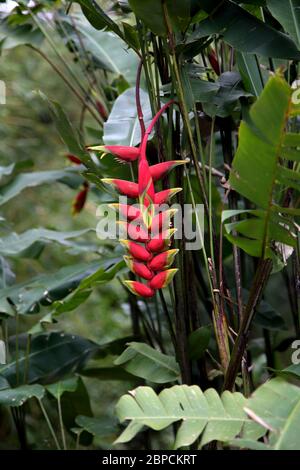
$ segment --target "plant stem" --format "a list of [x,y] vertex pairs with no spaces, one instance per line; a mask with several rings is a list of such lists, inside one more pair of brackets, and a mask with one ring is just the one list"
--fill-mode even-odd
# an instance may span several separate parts
[[238,335],[235,342],[226,374],[224,384],[224,389],[232,390],[234,386],[236,377],[238,373],[241,363],[243,357],[246,349],[248,337],[251,325],[257,306],[258,306],[263,292],[270,275],[272,268],[272,261],[269,259],[260,259],[258,266],[250,292],[249,299],[244,311]]
[[38,399],[39,404],[46,421],[50,432],[52,436],[56,446],[57,450],[61,450],[61,448],[58,441],[54,430],[48,415],[44,406],[41,399]]
[[142,59],[141,59],[137,70],[136,85],[135,93],[136,101],[136,105],[138,117],[139,122],[141,131],[141,142],[143,139],[146,131],[145,126],[141,104],[140,97],[140,86],[141,74],[143,63]]
[[58,406],[58,410],[59,420],[61,432],[62,439],[63,445],[63,449],[66,450],[67,450],[66,440],[65,435],[64,427],[62,415],[61,400],[59,395],[57,401]]

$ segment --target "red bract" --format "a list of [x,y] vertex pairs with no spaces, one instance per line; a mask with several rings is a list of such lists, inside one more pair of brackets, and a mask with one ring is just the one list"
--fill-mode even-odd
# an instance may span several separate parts
[[144,297],[152,297],[155,293],[155,291],[148,286],[140,282],[136,281],[132,281],[126,280],[128,281],[123,281],[126,286],[133,294]]
[[154,200],[156,205],[160,205],[166,203],[168,203],[173,196],[179,192],[182,191],[182,188],[170,188],[172,189],[168,189],[155,193],[155,197]]
[[116,179],[105,178],[101,181],[106,184],[111,185],[119,192],[119,194],[127,196],[131,198],[137,198],[139,194],[138,185],[138,184],[124,180]]
[[165,177],[171,170],[177,166],[187,163],[190,160],[172,160],[174,161],[169,161],[157,164],[150,167],[150,171],[153,181],[156,181],[161,179]]
[[[146,155],[147,140],[157,120],[164,111],[173,102],[171,101],[162,107],[153,119],[147,130],[142,135],[142,140],[139,148],[118,146],[112,146],[94,147],[93,149],[112,153],[123,161],[131,162],[138,159],[138,183],[115,179],[102,179],[104,183],[112,185],[119,193],[138,200],[139,207],[122,204],[111,204],[111,206],[123,216],[125,220],[118,221],[119,229],[123,232],[120,242],[127,250],[130,256],[123,256],[129,269],[135,274],[148,282],[130,281],[123,281],[133,294],[144,297],[152,297],[157,290],[167,286],[176,273],[178,269],[166,269],[171,266],[178,251],[177,249],[165,250],[170,247],[172,237],[177,230],[170,227],[172,218],[177,210],[173,209],[162,210],[161,205],[168,202],[182,188],[173,188],[155,192],[154,182],[163,179],[174,167],[184,164],[189,160],[179,160],[169,161],[149,166]],[[156,213],[157,209],[161,211]]]
[[89,150],[100,151],[98,152],[103,152],[102,158],[107,154],[111,154],[115,156],[119,160],[123,162],[127,162],[127,163],[135,161],[139,158],[140,152],[139,148],[129,146],[107,145],[95,146],[89,147]]
[[153,270],[154,271],[160,271],[165,269],[171,266],[173,262],[175,257],[179,250],[177,249],[171,249],[173,250],[168,250],[161,253],[153,257],[151,261],[148,264],[149,268]]

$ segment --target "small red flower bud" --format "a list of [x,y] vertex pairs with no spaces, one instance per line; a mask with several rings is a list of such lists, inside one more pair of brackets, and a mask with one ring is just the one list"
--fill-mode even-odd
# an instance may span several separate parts
[[151,270],[158,271],[163,270],[171,266],[173,262],[175,257],[179,250],[177,249],[173,249],[171,250],[165,251],[155,256],[148,264],[148,265]]
[[103,119],[105,121],[107,120],[108,114],[103,104],[98,100],[96,102],[96,106],[98,111],[100,115]]
[[143,246],[130,240],[120,239],[120,243],[127,249],[128,249],[129,253],[135,258],[142,261],[148,261],[152,258],[152,254]]
[[171,269],[163,271],[157,274],[148,282],[148,286],[153,289],[160,289],[166,287],[171,281],[178,270],[178,269],[174,268],[176,269]]
[[101,180],[101,181],[106,184],[112,185],[116,191],[118,191],[120,194],[125,195],[131,198],[137,198],[138,196],[138,184],[136,183],[124,180],[116,179],[105,178]]
[[183,188],[170,188],[172,189],[167,189],[156,193],[155,196],[154,200],[155,204],[160,205],[169,202],[172,197],[177,193],[183,190],[181,189]]
[[123,281],[123,282],[129,289],[134,295],[145,297],[151,297],[153,296],[155,292],[153,289],[146,285],[140,282],[136,281]]
[[85,182],[84,184],[84,188],[77,194],[72,204],[72,215],[75,215],[81,212],[86,202],[89,187],[88,183]]
[[65,156],[73,163],[77,165],[80,165],[82,163],[80,159],[76,156],[72,154],[66,154]]
[[152,271],[143,263],[135,260],[134,259],[124,255],[124,259],[129,269],[135,274],[143,278],[144,279],[148,280],[152,279],[153,275],[154,275]]
[[150,171],[153,181],[156,181],[161,179],[165,177],[171,170],[177,166],[185,164],[189,162],[189,160],[173,160],[165,162],[150,166]]

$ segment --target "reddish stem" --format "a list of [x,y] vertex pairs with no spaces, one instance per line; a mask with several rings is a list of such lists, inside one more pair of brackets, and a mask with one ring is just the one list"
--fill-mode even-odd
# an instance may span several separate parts
[[150,124],[145,132],[145,134],[141,143],[140,150],[140,154],[141,158],[146,158],[146,148],[148,139],[156,123],[165,110],[171,105],[177,102],[174,101],[176,100],[171,100],[165,104],[157,113],[152,120]]
[[146,131],[145,126],[143,115],[143,113],[140,100],[140,81],[143,62],[141,58],[137,71],[136,84],[136,94],[135,92],[136,100],[136,105],[138,117],[139,122],[141,130],[141,140],[143,140]]

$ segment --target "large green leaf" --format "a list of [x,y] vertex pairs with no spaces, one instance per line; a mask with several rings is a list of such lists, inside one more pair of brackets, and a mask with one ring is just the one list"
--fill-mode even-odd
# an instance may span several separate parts
[[245,410],[249,415],[263,424],[266,428],[270,430],[269,437],[269,445],[274,450],[300,450],[300,435],[299,431],[300,423],[300,388],[287,382],[280,378],[276,378],[267,382],[256,390],[251,398],[247,402]]
[[251,95],[243,89],[242,85],[241,76],[236,72],[226,72],[221,74],[216,83],[219,88],[217,92],[211,99],[204,102],[203,108],[206,113],[211,116],[216,116],[225,117],[229,115],[234,111],[240,106],[239,99],[243,97],[250,97]]
[[65,393],[73,393],[77,389],[79,377],[78,376],[74,376],[51,384],[45,387],[50,394],[57,400],[61,399],[62,395]]
[[284,1],[280,0],[267,0],[267,6],[271,12],[274,17],[281,23],[287,33],[291,35],[295,42],[300,48],[300,0],[288,0]]
[[[120,95],[115,101],[111,112],[108,119],[104,124],[104,131],[103,139],[106,145],[127,145],[134,146],[140,143],[141,136],[139,122],[136,109],[135,90],[134,88],[130,88]],[[140,89],[141,105],[143,110],[144,118],[146,125],[150,123],[152,116],[149,98],[147,93]]]
[[19,284],[0,290],[0,297],[1,313],[11,314],[11,306],[8,311],[4,308],[6,304],[6,299],[10,299],[10,301],[15,307],[19,314],[38,313],[40,309],[40,305],[50,305],[56,300],[62,299],[75,290],[81,281],[83,279],[96,271],[101,267],[110,267],[114,262],[115,259],[103,261],[97,260],[90,263],[85,263],[66,266],[54,273],[48,274],[42,274],[26,282]]
[[14,232],[7,236],[0,239],[0,254],[7,256],[27,256],[30,252],[29,248],[36,244],[42,247],[51,241],[53,241],[65,246],[72,246],[70,239],[80,236],[87,233],[89,229],[67,232],[61,232],[53,230],[49,230],[44,228],[38,228],[36,229],[31,229],[21,234],[14,233]]
[[76,419],[76,424],[86,431],[93,435],[93,436],[100,437],[112,436],[116,434],[118,430],[118,426],[116,422],[114,422],[113,418],[95,418],[83,415],[79,415]]
[[45,184],[50,184],[57,181],[68,185],[73,188],[77,188],[83,183],[83,178],[78,173],[78,169],[73,167],[65,170],[58,170],[44,171],[29,173],[22,173],[18,175],[9,183],[1,188],[0,195],[0,205],[3,205],[29,187],[34,187]]
[[163,354],[144,343],[133,342],[128,344],[127,349],[115,360],[114,364],[123,366],[125,370],[136,376],[141,377],[156,383],[164,383],[176,380],[178,380],[180,373],[180,369],[174,357]]
[[[166,36],[166,28],[163,9],[161,0],[129,0],[129,3],[136,15],[150,28],[152,32],[161,36]],[[166,0],[165,3],[172,26],[176,30],[184,30],[190,22],[191,16],[191,9],[190,0]]]
[[[292,246],[296,246],[296,239],[290,215],[300,213],[297,209],[282,207],[281,198],[286,188],[300,189],[299,183],[300,175],[297,171],[297,167],[289,168],[287,164],[289,160],[296,162],[300,162],[300,152],[296,149],[299,144],[298,136],[287,132],[286,128],[291,108],[291,90],[287,83],[279,76],[274,76],[267,84],[261,96],[251,108],[249,118],[241,123],[239,131],[239,145],[233,161],[229,182],[231,187],[258,207],[256,210],[242,211],[224,211],[223,216],[223,221],[234,215],[240,215],[241,221],[225,224],[228,239],[253,256],[270,258],[274,255],[273,242]],[[232,235],[234,230],[239,236]],[[247,214],[252,217],[245,218]]]
[[17,370],[19,377],[25,377],[25,370],[28,370],[27,377],[28,384],[38,382],[43,384],[55,382],[66,375],[78,369],[83,366],[92,353],[96,352],[98,345],[92,341],[76,335],[67,334],[60,332],[51,332],[34,336],[32,337],[30,353],[19,358],[5,365],[0,368],[0,375],[7,379],[12,386],[15,386],[17,382]]
[[[172,423],[182,421],[176,435],[175,448],[190,445],[200,437],[200,447],[214,440],[229,442],[235,446],[252,449],[287,450],[299,450],[300,446],[299,424],[300,420],[300,388],[278,377],[267,382],[258,388],[248,400],[238,392],[232,393],[225,390],[220,397],[214,389],[209,389],[203,392],[196,386],[178,385],[164,390],[157,395],[150,387],[139,387],[120,398],[117,407],[117,413],[121,422],[130,420],[130,424],[116,441],[121,443],[130,441],[145,425],[157,431],[164,429]],[[257,442],[268,430],[268,435],[264,437],[264,444]],[[234,439],[238,434],[240,439]]]
[[9,24],[9,16],[6,20],[2,19],[0,26],[0,39],[1,49],[12,49],[19,46],[28,45],[32,45],[36,47],[40,46],[44,38],[43,35],[39,29],[28,24],[13,25]]
[[200,447],[214,440],[225,441],[231,440],[242,431],[244,436],[256,439],[264,434],[265,430],[249,419],[243,409],[247,400],[239,393],[224,392],[220,397],[214,389],[209,389],[204,392],[197,386],[177,385],[169,389],[165,389],[157,395],[151,387],[139,387],[121,398],[116,406],[117,414],[121,422],[128,420],[132,421],[116,442],[128,442],[141,430],[143,426],[147,426],[157,431],[163,429],[176,422],[183,421],[177,432],[174,448],[177,448],[193,444],[201,435]]
[[[130,84],[135,84],[136,75],[136,71],[138,63],[138,56],[130,49],[126,49],[126,46],[120,38],[111,32],[107,31],[100,31],[95,29],[87,22],[82,20],[81,18],[75,17],[75,21],[77,33],[75,33],[71,23],[70,33],[68,33],[68,41],[71,37],[76,45],[77,49],[81,50],[84,47],[83,53],[90,53],[94,62],[94,66],[124,77]],[[80,41],[78,35],[80,35]]]
[[54,303],[54,314],[60,314],[69,311],[73,310],[85,301],[91,293],[94,286],[103,284],[108,282],[112,280],[119,271],[126,266],[123,260],[114,265],[114,266],[107,270],[103,266],[94,273],[84,278],[80,283],[76,290],[71,294],[63,301],[58,301]]
[[215,34],[219,34],[228,43],[241,52],[258,54],[267,57],[294,59],[300,60],[300,53],[295,43],[287,35],[276,30],[260,20],[242,8],[230,1],[226,0],[219,0],[216,8],[216,2],[207,2],[202,7],[209,13],[209,17],[203,20],[189,37],[187,42],[191,43],[200,40],[204,37]]
[[259,64],[255,57],[255,55],[251,54],[246,54],[237,52],[237,62],[240,73],[242,77],[244,86],[246,90],[253,94],[253,95],[258,97],[261,93],[263,89],[263,85],[261,77],[262,72],[259,68]]
[[33,385],[25,385],[15,388],[8,388],[0,391],[0,405],[4,405],[13,407],[17,407],[22,405],[29,399],[33,397],[37,398],[39,401],[43,398],[45,391],[44,387],[38,384]]
[[83,13],[87,19],[92,25],[95,29],[100,30],[106,28],[111,31],[112,31],[122,38],[123,38],[123,34],[118,26],[104,11],[95,0],[75,0],[75,2],[80,4]]

